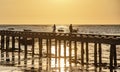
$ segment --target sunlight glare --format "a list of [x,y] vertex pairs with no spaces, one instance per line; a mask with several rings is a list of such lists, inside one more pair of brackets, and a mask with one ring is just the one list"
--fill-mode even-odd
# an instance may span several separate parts
[[70,3],[71,5],[72,1],[73,0],[49,0],[50,3],[62,5],[62,4],[66,4],[65,5]]

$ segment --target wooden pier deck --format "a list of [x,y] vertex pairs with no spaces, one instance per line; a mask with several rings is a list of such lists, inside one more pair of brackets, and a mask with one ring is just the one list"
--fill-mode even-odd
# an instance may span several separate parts
[[[74,61],[76,65],[77,67],[77,58],[78,60],[77,51],[77,43],[80,42],[81,44],[81,59],[80,64],[84,64],[86,62],[87,65],[89,62],[89,55],[88,50],[89,52],[89,48],[88,44],[90,43],[94,43],[94,65],[96,66],[100,66],[102,63],[102,49],[101,44],[109,44],[110,46],[109,50],[110,48],[109,66],[110,68],[117,67],[117,58],[116,45],[120,45],[120,36],[118,35],[105,35],[89,34],[85,34],[67,33],[62,33],[44,32],[34,32],[16,31],[11,31],[2,30],[1,29],[0,34],[1,39],[0,37],[1,44],[0,42],[1,48],[1,61],[2,61],[4,57],[6,57],[6,61],[12,60],[13,64],[15,60],[15,52],[16,44],[15,44],[17,41],[18,45],[17,49],[18,55],[18,64],[22,63],[20,62],[21,56],[20,57],[21,52],[24,54],[24,60],[25,58],[24,64],[27,65],[27,60],[26,60],[28,57],[28,45],[27,43],[28,39],[32,40],[28,42],[31,42],[31,48],[32,54],[31,52],[32,61],[32,65],[34,65],[35,51],[35,39],[37,39],[38,40],[39,50],[38,56],[39,60],[43,57],[43,51],[42,53],[43,47],[43,40],[45,40],[46,48],[47,52],[46,53],[46,57],[50,59],[50,61],[53,56],[55,59],[55,65],[57,62],[58,61],[60,67],[60,57],[63,57],[64,59],[65,65],[66,63],[66,58],[67,60],[66,51],[66,46],[69,45],[69,65],[71,68],[71,62]],[[21,44],[20,40],[23,39],[24,39],[24,51],[22,52],[21,49]],[[55,47],[55,52],[54,56],[51,55],[52,49],[51,49],[53,42]],[[12,45],[11,50],[12,55],[12,59],[10,59],[9,55],[10,41]],[[64,48],[64,56],[61,56],[61,44],[63,44]],[[74,60],[72,58],[72,45],[74,45]],[[84,52],[84,48],[86,51],[85,50],[86,54],[85,56]],[[3,55],[4,52],[7,55],[5,56]],[[42,65],[41,61],[40,63],[39,61],[39,65]],[[49,62],[49,65],[51,65],[51,62]],[[83,57],[86,56],[86,59]],[[43,67],[39,68],[42,69],[42,68]],[[54,39],[54,43],[53,41]],[[97,56],[98,55],[100,56]]]

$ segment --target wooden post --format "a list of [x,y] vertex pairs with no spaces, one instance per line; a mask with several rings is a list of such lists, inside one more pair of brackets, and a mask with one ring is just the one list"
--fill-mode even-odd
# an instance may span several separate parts
[[102,62],[102,55],[101,44],[99,42],[99,66],[101,66]]
[[113,54],[114,50],[113,52],[114,48],[114,45],[111,45],[110,50],[110,68],[113,68],[113,57],[114,55],[113,56],[114,52]]
[[84,44],[85,43],[81,42],[81,63],[83,66],[84,62]]
[[24,57],[24,63],[26,68],[27,62],[27,37],[23,37],[25,42],[25,46],[24,44],[25,48],[24,46],[25,50]]
[[14,53],[15,49],[15,38],[16,37],[12,36],[12,64],[16,63],[13,61],[15,61],[15,57]]
[[116,45],[115,44],[111,44],[110,51],[110,68],[113,68],[113,59],[114,61],[114,65],[116,68],[117,64],[117,58],[116,49]]
[[57,39],[55,39],[55,67],[57,67]]
[[1,35],[1,61],[5,60],[4,59],[4,35]]
[[10,61],[8,52],[10,51],[8,51],[9,47],[9,36],[6,36],[6,62],[9,62]]
[[20,59],[21,59],[20,55],[21,47],[20,41],[21,37],[18,37],[18,51],[19,49],[18,54],[18,64],[21,64]]
[[116,49],[116,45],[113,45],[114,49],[113,47],[114,53],[114,66],[117,67],[117,58]]
[[32,69],[34,69],[34,38],[32,38]]
[[72,50],[71,45],[71,40],[69,40],[69,65],[71,69],[71,48]]
[[59,63],[58,62],[59,65],[59,72],[60,72],[60,63],[61,51],[61,40],[59,40],[59,61],[58,59]]
[[48,71],[49,61],[48,63],[49,57],[48,53],[49,53],[48,49],[49,49],[48,39],[46,39],[46,43],[47,51],[46,57],[47,55],[47,69]]
[[51,68],[51,55],[52,57],[51,50],[51,39],[49,39],[49,50],[48,48],[49,52],[49,68]]
[[64,65],[66,71],[66,40],[64,40]]
[[77,66],[77,42],[75,40],[74,44],[74,48],[76,49],[74,49],[75,57],[75,66]]
[[43,39],[39,38],[39,71],[42,70],[42,40]]
[[88,64],[89,58],[89,52],[88,54],[89,51],[88,46],[88,42],[86,42],[86,64]]
[[95,43],[94,46],[94,65],[97,66],[97,43]]

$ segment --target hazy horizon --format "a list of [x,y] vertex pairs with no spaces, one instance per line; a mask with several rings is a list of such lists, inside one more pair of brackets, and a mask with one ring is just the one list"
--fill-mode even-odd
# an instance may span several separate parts
[[[22,23],[24,24],[21,23],[19,24],[0,24],[1,25],[55,25],[53,24],[28,24],[26,23],[27,24]],[[112,25],[114,26],[115,25],[120,25],[120,23],[118,24],[71,24],[74,25],[109,25],[107,26]],[[62,26],[67,25],[71,25],[69,24],[54,24],[57,25],[64,25]]]

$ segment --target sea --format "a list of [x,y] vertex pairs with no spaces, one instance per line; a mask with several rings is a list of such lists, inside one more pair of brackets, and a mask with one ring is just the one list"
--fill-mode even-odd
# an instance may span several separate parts
[[[109,65],[109,58],[110,50],[109,52],[110,45],[106,44],[102,44],[102,52],[103,50],[102,57],[102,62],[108,65],[104,66],[106,67],[96,67],[92,64],[94,61],[94,52],[93,54],[94,49],[94,45],[95,44],[91,43],[89,45],[89,55],[90,53],[89,62],[90,64],[88,66],[84,65],[85,66],[78,65],[78,67],[74,67],[74,63],[73,66],[73,68],[69,68],[66,70],[65,71],[64,66],[61,65],[61,70],[60,71],[58,70],[53,69],[52,67],[54,67],[54,59],[50,62],[53,63],[49,69],[46,69],[46,66],[44,66],[43,65],[43,70],[39,71],[42,72],[120,72],[120,45],[118,45],[116,46],[117,50],[117,59],[118,67],[112,70],[112,71],[108,68],[106,66]],[[72,25],[73,29],[77,30],[77,33],[80,34],[88,34],[105,35],[115,35],[120,36],[120,25]],[[31,30],[33,32],[53,32],[53,25],[0,25],[0,30],[8,30],[12,29],[12,31],[18,31]],[[23,66],[25,65],[17,66],[19,65],[14,66],[10,66],[0,65],[0,72],[40,72],[38,71],[25,71],[26,67]],[[60,33],[59,32],[59,30],[63,30],[62,33],[68,33],[70,32],[69,27],[69,25],[56,25],[56,32]],[[80,48],[79,49],[80,45],[79,43],[77,47],[79,52],[77,52],[78,56],[77,54],[78,57],[81,53],[79,53],[81,49]],[[38,46],[39,45],[35,44],[36,51],[35,51],[37,54],[38,47]],[[35,65],[37,66],[34,67],[38,68],[37,60],[38,61],[37,59]],[[61,64],[64,60],[61,59]],[[0,58],[0,62],[2,62],[1,59],[1,55]],[[53,54],[54,52],[54,46],[53,48]],[[46,65],[46,63],[44,59],[45,64]],[[46,48],[45,46],[42,47]],[[21,56],[23,56],[22,53]],[[28,65],[29,68],[30,65]],[[68,55],[69,57],[69,52]],[[29,64],[31,63],[27,63]],[[64,51],[63,52],[64,54]],[[74,53],[73,54],[74,56]]]

